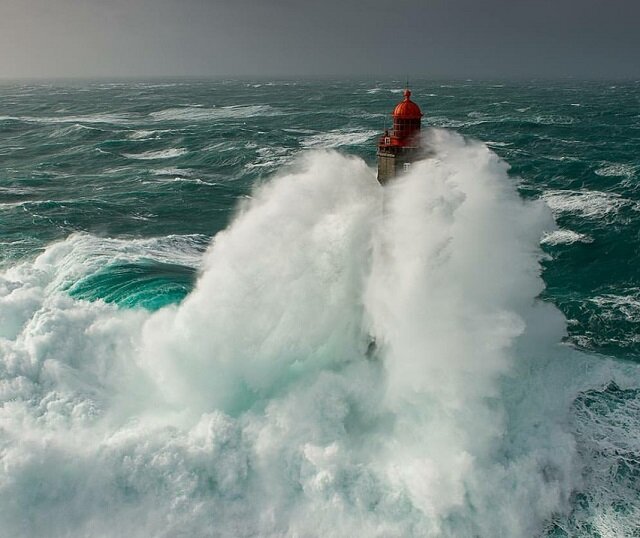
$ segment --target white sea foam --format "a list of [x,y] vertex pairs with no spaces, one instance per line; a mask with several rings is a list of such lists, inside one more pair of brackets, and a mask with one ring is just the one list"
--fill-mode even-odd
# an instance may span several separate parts
[[164,177],[161,177],[152,181],[146,181],[143,183],[165,183],[163,184],[172,183],[188,183],[202,185],[206,185],[210,186],[217,185],[218,183],[206,181],[196,177],[182,176],[178,175],[176,176],[172,176],[163,174]]
[[124,153],[123,156],[133,159],[144,160],[152,160],[169,159],[179,157],[189,152],[186,148],[170,148],[170,149],[151,151],[144,152],[140,153]]
[[530,118],[532,122],[542,125],[570,125],[576,122],[576,118],[568,116],[556,115],[536,115]]
[[593,239],[588,235],[565,229],[561,229],[545,233],[540,243],[555,246],[553,245],[566,244],[572,244],[577,242],[588,243],[593,242]]
[[479,125],[486,123],[490,120],[486,119],[480,119],[458,120],[440,116],[434,116],[429,118],[429,123],[434,126],[438,127],[449,128],[461,128]]
[[490,147],[507,147],[512,145],[512,143],[506,142],[490,141],[486,141],[485,144]]
[[51,132],[49,136],[51,138],[59,138],[64,137],[85,131],[90,130],[95,130],[95,128],[77,123],[76,124],[70,125],[63,127],[58,128]]
[[34,123],[53,124],[60,124],[69,123],[80,124],[84,123],[95,124],[129,124],[132,120],[131,116],[127,114],[107,113],[96,113],[98,114],[79,115],[59,116],[43,117],[25,116],[18,118],[21,121]]
[[[378,87],[374,87],[366,90],[366,93],[371,94],[375,94],[383,92],[387,92],[395,94],[403,93],[404,89],[398,88],[393,88],[391,89]],[[435,94],[427,94],[427,96],[435,96]]]
[[179,168],[175,167],[168,167],[170,168],[155,169],[151,171],[156,175],[172,175],[185,176],[189,177],[193,175],[194,171],[190,169]]
[[232,151],[236,151],[239,149],[238,145],[232,142],[224,140],[219,140],[202,148],[202,152],[207,152],[214,151],[218,153],[222,153]]
[[[576,438],[580,445],[584,464],[585,493],[580,503],[595,508],[595,518],[584,508],[576,510],[577,527],[592,534],[594,530],[602,537],[613,538],[634,535],[640,520],[640,507],[638,500],[637,463],[637,456],[640,452],[640,438],[637,434],[640,429],[640,398],[633,396],[637,388],[633,373],[629,376],[622,365],[616,365],[615,387],[604,378],[600,387],[585,398],[581,398],[572,408],[572,420]],[[594,412],[594,406],[598,406],[598,412]]]
[[551,190],[544,193],[542,197],[555,214],[570,213],[576,213],[586,218],[595,218],[604,216],[618,212],[622,207],[629,207],[633,209],[638,209],[637,204],[615,193],[608,193],[599,191],[583,190]]
[[279,114],[278,110],[268,105],[236,105],[232,106],[210,108],[194,107],[179,107],[166,109],[151,113],[150,116],[154,121],[205,121],[219,119],[246,118],[261,116],[271,116]]
[[18,207],[22,207],[22,205],[26,202],[22,201],[17,201],[19,202],[0,202],[0,209],[4,210],[9,209],[13,209]]
[[640,290],[636,289],[630,289],[626,295],[614,294],[605,294],[595,297],[589,300],[602,309],[601,315],[606,318],[620,318],[633,323],[640,323]]
[[155,139],[159,138],[162,133],[166,132],[170,132],[170,130],[136,130],[131,132],[127,134],[127,138],[131,140],[142,140]]
[[342,130],[334,130],[309,136],[302,140],[302,145],[307,148],[322,148],[326,149],[344,146],[363,144],[379,133],[377,131],[357,129],[344,129]]
[[594,171],[596,175],[607,177],[624,177],[627,179],[631,179],[635,178],[639,167],[626,163],[602,163],[604,165]]
[[[34,265],[36,269],[53,265],[59,269],[48,283],[49,288],[58,290],[86,275],[96,271],[108,262],[130,262],[144,258],[166,263],[174,263],[192,267],[199,267],[202,257],[202,246],[206,238],[200,235],[172,235],[156,238],[130,240],[107,238],[99,238],[83,233],[75,233],[63,242],[55,244],[39,257]],[[21,271],[28,268],[22,266]]]
[[[429,135],[436,157],[413,166],[411,172],[383,190],[362,160],[324,152],[310,153],[247,199],[229,228],[215,237],[204,259],[196,288],[183,303],[153,314],[71,299],[63,289],[112,258],[131,259],[150,252],[179,261],[183,240],[106,240],[79,234],[51,246],[31,264],[16,265],[0,275],[0,527],[9,536],[208,536],[235,537],[538,536],[550,519],[567,512],[570,493],[581,477],[580,451],[602,442],[588,435],[593,418],[583,415],[566,424],[572,403],[580,391],[608,380],[612,369],[558,345],[564,332],[564,319],[554,307],[536,300],[543,287],[539,268],[541,234],[554,226],[545,204],[520,200],[504,164],[484,146],[437,130]],[[638,382],[637,368],[628,367],[628,379]],[[599,489],[607,502],[611,483]],[[187,260],[201,259],[188,248]],[[366,357],[372,337],[376,349]]]
[[564,155],[544,155],[544,158],[555,161],[564,162],[577,162],[581,160],[577,157],[570,156]]
[[306,135],[307,134],[314,134],[318,131],[312,130],[314,129],[294,128],[284,128],[283,131],[285,132],[292,133],[296,135],[302,134]]
[[246,169],[258,169],[262,168],[267,169],[274,169],[285,164],[291,160],[291,149],[284,147],[264,147],[256,150],[257,158],[246,165]]

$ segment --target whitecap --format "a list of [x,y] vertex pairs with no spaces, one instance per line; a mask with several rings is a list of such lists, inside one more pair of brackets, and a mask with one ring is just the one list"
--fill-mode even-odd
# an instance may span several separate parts
[[208,152],[215,151],[220,153],[238,150],[239,148],[237,145],[230,141],[226,140],[221,140],[208,145],[201,149],[204,152]]
[[390,89],[378,87],[373,87],[375,88],[368,89],[367,88],[366,93],[371,94],[375,94],[383,92],[387,92],[395,94],[403,93],[404,89],[400,89],[396,88]]
[[134,154],[125,153],[123,156],[128,158],[142,160],[155,160],[176,158],[188,153],[188,150],[184,148],[172,148],[163,150],[151,151]]
[[301,144],[307,148],[336,148],[338,147],[363,144],[367,142],[378,133],[374,130],[348,129],[342,130],[338,129],[310,136],[302,140]]
[[136,130],[131,132],[127,134],[127,138],[131,140],[141,140],[156,139],[161,137],[157,136],[162,133],[170,132],[172,130],[166,129],[159,130]]
[[105,124],[126,124],[131,122],[131,115],[120,113],[97,113],[99,114],[78,115],[51,117],[42,117],[24,116],[17,119],[25,122],[49,124],[68,123],[82,123]]
[[579,242],[586,243],[590,243],[594,241],[590,236],[566,229],[561,229],[550,232],[547,232],[542,236],[541,243],[547,245],[553,246],[563,244],[567,245]]
[[268,169],[272,169],[287,163],[291,157],[291,151],[289,148],[281,147],[263,147],[256,150],[257,158],[252,162],[247,164],[245,168],[250,170],[263,168]]
[[570,125],[576,123],[576,119],[568,116],[554,115],[537,115],[530,118],[530,121],[540,125]]
[[434,126],[438,127],[458,129],[459,128],[469,127],[484,124],[490,121],[486,119],[483,119],[457,120],[445,117],[439,116],[429,118],[429,123]]
[[297,128],[284,128],[283,131],[288,133],[297,134],[315,134],[317,131],[311,129]]
[[640,322],[640,290],[636,289],[630,289],[628,294],[623,295],[617,294],[605,294],[591,298],[589,301],[595,304],[602,309],[601,315],[607,319],[624,319],[625,321],[637,323]]
[[175,167],[170,167],[168,168],[164,168],[151,171],[156,175],[173,175],[190,176],[193,174],[193,170]]
[[172,167],[149,171],[158,177],[150,181],[144,182],[149,184],[158,183],[190,183],[206,185],[217,185],[218,183],[205,181],[195,176],[195,172],[193,170],[174,167]]
[[19,207],[22,207],[25,202],[23,201],[20,201],[16,202],[0,202],[0,209],[4,210],[7,209],[11,209]]
[[78,123],[76,123],[71,125],[63,127],[57,128],[50,133],[48,137],[52,138],[65,137],[70,135],[84,131],[91,130],[99,130],[99,129]]
[[595,170],[595,174],[604,177],[624,177],[627,179],[633,179],[636,175],[638,167],[627,163],[617,163],[605,162],[601,167]]
[[151,113],[149,116],[155,121],[201,121],[221,119],[246,118],[260,116],[272,116],[281,113],[269,105],[232,105],[234,106],[208,108],[194,107],[174,107]]
[[551,190],[543,193],[542,198],[552,210],[555,215],[566,213],[575,213],[587,218],[591,218],[600,217],[617,212],[624,207],[630,207],[635,210],[639,209],[635,202],[624,198],[618,194],[597,191],[579,190]]
[[577,157],[576,157],[564,155],[559,156],[555,155],[544,155],[543,157],[550,160],[554,161],[563,162],[575,162],[581,160]]
[[202,179],[194,177],[174,176],[172,177],[160,177],[159,179],[152,181],[145,181],[144,183],[148,184],[153,183],[162,183],[166,184],[179,183],[188,183],[201,185],[214,186],[220,183],[203,181]]

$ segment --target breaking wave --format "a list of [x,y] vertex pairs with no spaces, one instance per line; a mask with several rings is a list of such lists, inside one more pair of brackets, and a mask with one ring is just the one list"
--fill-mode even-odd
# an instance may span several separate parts
[[[579,518],[594,520],[612,508],[608,503],[634,494],[633,486],[618,487],[587,461],[605,443],[590,432],[600,424],[580,403],[589,390],[601,392],[614,377],[621,388],[625,379],[638,383],[638,370],[580,354],[560,344],[566,323],[555,307],[540,301],[540,237],[555,225],[544,202],[523,202],[507,175],[507,166],[485,146],[436,130],[430,136],[436,157],[414,165],[411,171],[383,191],[364,161],[330,152],[309,153],[247,199],[228,229],[216,235],[204,257],[188,241],[139,243],[77,235],[50,247],[33,262],[11,267],[0,276],[0,425],[0,525],[11,536],[368,536],[534,536]],[[105,262],[90,255],[94,246],[127,260],[150,248],[159,261],[180,261],[201,267],[195,288],[182,303],[152,312],[70,297],[68,287],[96,272]],[[597,488],[598,504],[585,516],[572,512],[573,495],[583,487]],[[631,402],[614,411],[624,417],[637,406]],[[618,443],[635,431],[617,428]],[[588,469],[601,474],[593,485]]]

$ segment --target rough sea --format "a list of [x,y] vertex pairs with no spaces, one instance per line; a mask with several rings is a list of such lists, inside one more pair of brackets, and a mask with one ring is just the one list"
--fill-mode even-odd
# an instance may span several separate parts
[[235,81],[203,81],[3,83],[0,87],[0,537],[483,537],[640,537],[640,82],[546,82],[509,83],[412,81],[413,99],[424,109],[424,138],[435,153],[383,190],[375,180],[375,144],[403,90],[400,80]]

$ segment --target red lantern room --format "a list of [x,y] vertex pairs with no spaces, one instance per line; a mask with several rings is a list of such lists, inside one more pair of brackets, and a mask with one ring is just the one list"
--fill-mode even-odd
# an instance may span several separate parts
[[404,89],[404,100],[397,104],[393,112],[393,129],[391,133],[386,131],[379,144],[380,147],[389,146],[412,147],[415,142],[415,135],[421,130],[421,119],[423,115],[419,106],[410,99],[411,93],[410,89]]
[[394,125],[393,128],[395,137],[404,141],[411,138],[411,136],[421,129],[421,118],[423,115],[418,105],[410,100],[411,92],[409,89],[405,89],[404,94],[405,99],[396,106],[393,112]]
[[411,164],[424,156],[424,150],[421,146],[420,134],[422,113],[419,106],[410,99],[412,92],[408,89],[404,89],[404,101],[397,104],[393,112],[393,131],[386,130],[378,143],[378,179],[382,185],[400,173],[409,170]]

